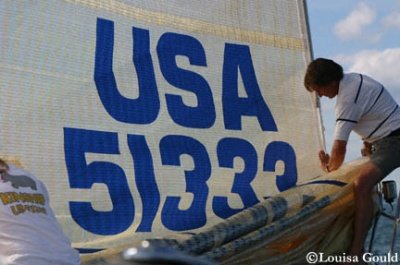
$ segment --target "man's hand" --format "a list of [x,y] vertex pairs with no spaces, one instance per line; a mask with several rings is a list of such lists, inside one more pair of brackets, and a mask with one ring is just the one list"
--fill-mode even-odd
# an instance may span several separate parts
[[369,143],[364,141],[363,144],[363,149],[362,147],[361,152],[362,156],[366,156],[370,157],[368,156],[372,155],[372,145]]
[[330,158],[329,154],[325,153],[324,149],[323,151],[322,149],[319,153],[319,157],[321,165],[322,170],[326,171],[324,172],[329,172],[329,168],[328,166],[330,159]]
[[331,155],[329,155],[322,150],[319,153],[319,158],[321,163],[321,167],[325,172],[329,172],[337,170],[342,164],[344,160],[345,156],[346,150],[347,141],[341,140],[335,140],[332,147]]

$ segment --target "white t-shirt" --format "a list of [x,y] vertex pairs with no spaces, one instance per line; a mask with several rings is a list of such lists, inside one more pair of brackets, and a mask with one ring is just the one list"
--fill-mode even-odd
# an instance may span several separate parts
[[400,128],[400,109],[397,103],[383,86],[383,85],[368,76],[355,73],[344,74],[344,78],[340,81],[335,110],[336,115],[335,140],[342,140],[347,141],[352,130],[362,137],[363,140],[371,143],[388,135],[393,131]]
[[30,173],[10,165],[10,169],[7,173],[0,175],[0,265],[76,265],[80,264],[79,253],[71,247],[70,241],[64,234],[49,204],[49,198],[48,193],[43,183]]

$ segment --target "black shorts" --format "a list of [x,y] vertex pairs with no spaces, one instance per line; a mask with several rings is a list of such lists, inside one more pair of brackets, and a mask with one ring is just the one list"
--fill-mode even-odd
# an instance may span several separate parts
[[386,176],[390,174],[394,170],[400,166],[400,135],[396,135],[390,136],[384,138],[380,140],[375,141],[372,145],[373,145],[373,152],[371,156],[371,160],[382,172]]

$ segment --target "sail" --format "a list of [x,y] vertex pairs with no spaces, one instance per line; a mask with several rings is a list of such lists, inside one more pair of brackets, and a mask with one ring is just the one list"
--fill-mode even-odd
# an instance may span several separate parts
[[[171,261],[184,264],[199,264],[210,265],[215,264],[244,265],[248,264],[261,265],[288,264],[287,265],[326,263],[358,262],[356,256],[345,255],[350,246],[353,233],[354,204],[353,183],[360,170],[369,160],[365,158],[360,158],[344,165],[336,170],[273,196],[197,233],[187,234],[173,234],[163,237],[149,238],[140,242],[131,241],[113,248],[82,256],[82,265],[117,264],[123,265],[136,264],[167,264]],[[375,213],[379,213],[380,195],[374,192],[375,203],[374,208]]]
[[2,155],[12,157],[40,178],[48,188],[53,209],[64,231],[83,253],[117,246],[130,241],[181,233],[198,233],[264,200],[321,174],[317,153],[324,147],[319,108],[315,97],[303,88],[303,76],[311,55],[304,1],[282,0],[231,1],[85,0],[23,1],[4,0],[0,2],[0,90],[0,149]]

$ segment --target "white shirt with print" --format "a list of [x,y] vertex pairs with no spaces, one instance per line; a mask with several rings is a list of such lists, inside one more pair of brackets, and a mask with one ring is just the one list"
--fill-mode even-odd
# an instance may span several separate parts
[[33,175],[28,172],[10,165],[10,169],[7,173],[0,176],[0,265],[76,265],[80,264],[78,252],[72,248],[69,240],[64,234],[49,204],[49,196],[44,184]]

